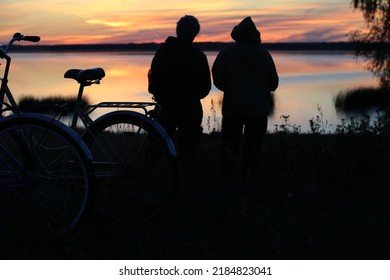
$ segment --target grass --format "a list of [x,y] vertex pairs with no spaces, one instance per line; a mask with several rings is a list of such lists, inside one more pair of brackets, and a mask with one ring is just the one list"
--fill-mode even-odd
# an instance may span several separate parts
[[2,258],[73,259],[390,259],[390,243],[388,237],[388,229],[390,225],[389,187],[390,139],[388,135],[361,134],[340,134],[326,135],[319,133],[306,134],[290,133],[276,133],[266,135],[259,163],[254,172],[248,174],[237,159],[231,156],[227,162],[222,156],[221,136],[218,132],[204,135],[195,158],[189,163],[188,158],[180,158],[182,166],[187,166],[185,175],[181,179],[181,189],[175,204],[168,214],[158,222],[142,226],[117,224],[94,211],[81,231],[64,239],[31,240],[26,244],[19,243],[9,244],[1,249],[7,253],[1,254]]
[[[18,105],[22,111],[27,111],[43,113],[59,113],[59,109],[60,107],[64,114],[70,113],[74,112],[75,108],[76,97],[50,96],[42,98],[37,98],[33,96],[27,95],[21,98]],[[84,96],[82,99],[82,107],[89,105],[89,101]]]
[[82,229],[78,232],[65,238],[57,239],[32,237],[24,242],[17,241],[0,244],[0,257],[15,259],[390,259],[390,242],[388,236],[390,225],[389,187],[390,175],[390,117],[388,112],[379,113],[373,120],[366,116],[346,118],[336,126],[327,123],[319,106],[319,115],[310,120],[310,133],[302,134],[299,126],[290,124],[288,116],[281,116],[281,124],[274,127],[272,133],[266,135],[257,165],[250,171],[245,169],[238,158],[223,153],[219,123],[215,118],[208,121],[210,134],[205,133],[195,157],[179,157],[181,169],[180,190],[176,202],[167,214],[157,222],[144,225],[119,224],[109,219],[97,211],[93,211]]

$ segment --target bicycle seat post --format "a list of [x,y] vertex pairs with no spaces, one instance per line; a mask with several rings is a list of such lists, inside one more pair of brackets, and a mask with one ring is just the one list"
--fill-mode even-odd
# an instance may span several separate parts
[[81,113],[82,107],[82,98],[84,87],[87,86],[98,83],[105,75],[104,69],[100,68],[94,68],[88,69],[83,70],[77,69],[70,69],[64,73],[64,78],[70,78],[76,80],[80,84],[78,93],[77,98],[75,104],[75,108],[73,117],[71,125],[72,129],[76,130],[77,121]]
[[80,84],[76,101],[75,100],[74,112],[71,126],[75,131],[77,123],[77,122],[79,115],[79,110],[81,110],[82,98],[83,92],[86,85],[84,82],[80,82],[79,84]]

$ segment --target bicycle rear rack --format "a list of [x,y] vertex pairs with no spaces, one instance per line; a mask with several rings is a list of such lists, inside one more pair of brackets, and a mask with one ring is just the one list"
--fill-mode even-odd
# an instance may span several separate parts
[[129,108],[134,109],[134,108],[138,109],[142,109],[145,113],[147,116],[150,110],[147,109],[147,107],[154,106],[159,108],[158,104],[154,102],[101,102],[101,103],[90,105],[84,107],[84,111],[88,114],[92,113],[94,111],[98,108]]

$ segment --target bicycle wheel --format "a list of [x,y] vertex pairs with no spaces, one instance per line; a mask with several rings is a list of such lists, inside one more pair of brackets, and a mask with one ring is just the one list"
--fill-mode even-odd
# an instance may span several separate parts
[[52,236],[61,236],[68,233],[79,225],[85,216],[92,195],[93,185],[92,158],[89,149],[75,133],[60,122],[35,114],[20,114],[0,119],[0,235],[5,238],[22,239],[26,237],[31,238]]
[[154,121],[139,113],[131,111],[116,111],[103,116],[95,121],[83,138],[85,142],[90,148],[95,160],[94,167],[97,179],[96,206],[108,216],[120,222],[126,222],[143,223],[159,217],[167,210],[172,203],[176,195],[178,182],[177,173],[176,152],[172,142],[164,130]]

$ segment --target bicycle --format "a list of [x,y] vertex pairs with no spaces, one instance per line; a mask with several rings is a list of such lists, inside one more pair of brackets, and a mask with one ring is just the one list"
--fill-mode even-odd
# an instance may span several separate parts
[[[119,222],[146,223],[161,217],[172,205],[175,199],[178,187],[178,170],[175,146],[167,133],[154,119],[155,115],[159,109],[158,104],[154,102],[104,102],[92,105],[83,106],[82,98],[85,87],[100,83],[105,74],[104,69],[100,68],[84,69],[70,69],[64,74],[65,78],[74,79],[80,84],[76,100],[74,113],[70,127],[76,131],[81,131],[82,138],[91,150],[94,157],[94,164],[95,175],[97,179],[95,205],[110,218]],[[94,110],[103,109],[117,109],[92,120],[90,115]],[[81,128],[76,125],[80,119],[82,124]]]
[[2,248],[6,247],[8,242],[14,240],[42,238],[57,236],[63,236],[78,228],[85,218],[94,194],[94,173],[92,167],[92,154],[79,135],[64,124],[54,118],[38,114],[22,112],[14,98],[8,84],[8,79],[11,61],[8,52],[15,41],[39,42],[40,36],[25,36],[16,32],[5,48],[0,47],[0,58],[6,60],[4,73],[1,79],[0,98],[0,222],[0,243]]

